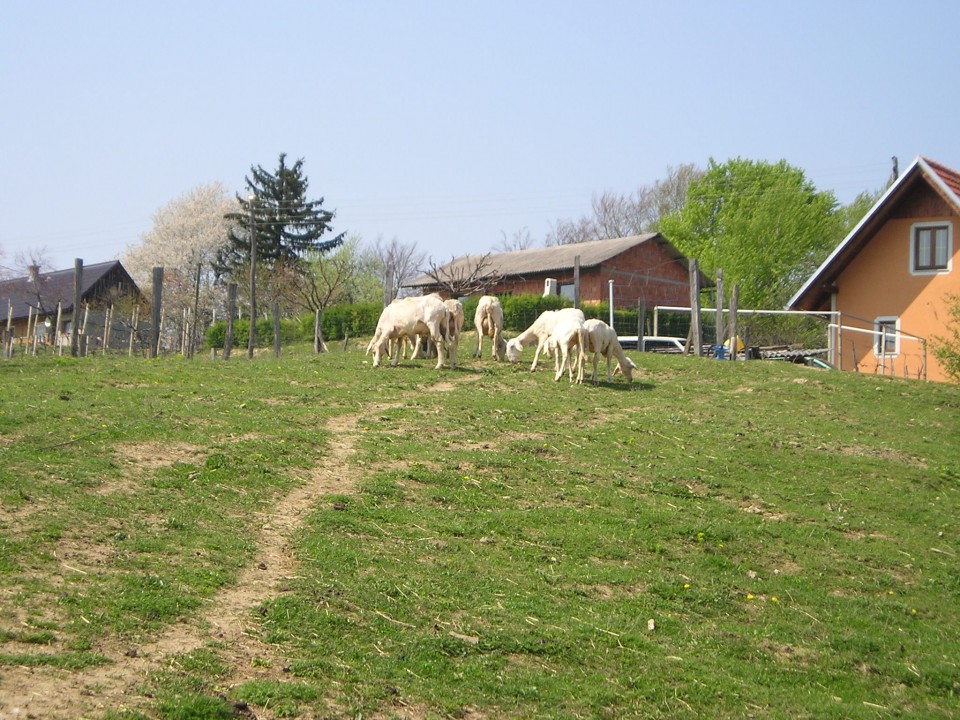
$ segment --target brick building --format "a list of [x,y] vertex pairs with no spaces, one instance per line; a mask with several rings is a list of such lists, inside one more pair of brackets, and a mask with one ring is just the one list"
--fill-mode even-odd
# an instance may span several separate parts
[[[636,236],[494,254],[488,256],[470,255],[459,258],[437,269],[440,277],[455,277],[466,274],[486,257],[487,267],[492,279],[491,284],[483,289],[484,294],[499,295],[542,294],[554,292],[573,299],[575,267],[579,257],[580,299],[585,304],[609,301],[610,284],[613,280],[614,308],[635,308],[642,304],[649,308],[658,305],[690,306],[688,260],[658,232]],[[424,275],[406,286],[426,293],[438,290],[436,279]],[[711,283],[701,276],[701,287],[708,287]]]

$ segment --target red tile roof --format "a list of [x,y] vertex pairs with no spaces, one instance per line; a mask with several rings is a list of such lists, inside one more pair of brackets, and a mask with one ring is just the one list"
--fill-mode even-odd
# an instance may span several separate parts
[[938,175],[954,194],[960,196],[960,173],[928,158],[924,157],[923,159],[932,170]]

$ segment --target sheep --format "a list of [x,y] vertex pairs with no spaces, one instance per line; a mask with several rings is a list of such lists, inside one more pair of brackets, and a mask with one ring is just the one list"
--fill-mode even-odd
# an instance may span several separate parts
[[593,353],[593,368],[592,381],[594,385],[598,385],[598,363],[600,354],[607,358],[607,383],[612,382],[611,360],[616,359],[620,370],[628,382],[632,382],[632,372],[636,367],[632,360],[625,355],[620,344],[617,334],[611,327],[601,320],[593,319],[585,321],[584,326],[586,331],[585,340],[585,351]]
[[571,308],[565,308],[555,311],[545,311],[541,313],[531,326],[507,343],[506,352],[507,358],[512,364],[517,362],[523,349],[537,342],[537,347],[531,368],[531,372],[536,370],[540,354],[546,347],[550,351],[548,341],[552,333],[554,325],[566,317],[577,318],[582,325],[584,321],[584,314],[579,309]]
[[[580,317],[574,314],[560,314],[555,317],[547,344],[554,352],[554,358],[556,374],[554,380],[559,382],[565,367],[569,369],[570,381],[582,385],[584,373],[585,330],[581,312]],[[577,352],[575,361],[570,357],[573,350]]]
[[[463,304],[458,300],[446,298],[443,302],[447,309],[447,315],[444,327],[444,334],[448,343],[448,355],[450,359],[452,368],[457,366],[457,351],[464,320]],[[435,346],[428,334],[422,333],[417,336],[413,346],[413,351],[410,359],[422,358],[433,358]]]
[[451,368],[456,367],[458,350],[461,333],[465,317],[462,303],[458,300],[454,299],[446,299],[443,302],[448,311],[447,320],[447,330],[446,335],[448,340]]
[[422,334],[427,334],[436,345],[438,358],[436,369],[441,369],[445,363],[447,346],[452,342],[452,338],[448,337],[449,325],[449,311],[443,301],[435,294],[425,296],[404,298],[393,302],[382,311],[375,333],[368,346],[368,352],[372,347],[374,354],[373,366],[378,368],[382,354],[388,349],[390,341],[397,341],[390,366],[395,366],[399,363],[402,339],[413,339]]
[[478,343],[474,358],[482,358],[482,346],[484,337],[490,337],[492,342],[492,358],[502,362],[506,353],[506,342],[502,335],[503,325],[503,310],[498,298],[494,296],[485,295],[479,299],[474,318],[474,325],[477,331]]

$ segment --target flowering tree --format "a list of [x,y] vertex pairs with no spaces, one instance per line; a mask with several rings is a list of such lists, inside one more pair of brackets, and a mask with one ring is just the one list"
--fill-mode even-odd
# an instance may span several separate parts
[[175,345],[177,333],[182,339],[188,326],[192,331],[186,335],[190,350],[201,335],[202,326],[212,319],[214,309],[222,305],[222,288],[216,287],[214,261],[228,241],[230,224],[225,215],[235,211],[237,205],[220,182],[194,188],[161,208],[153,216],[153,229],[141,236],[139,245],[128,247],[121,262],[142,289],[152,285],[152,268],[164,267],[163,284],[165,339]]

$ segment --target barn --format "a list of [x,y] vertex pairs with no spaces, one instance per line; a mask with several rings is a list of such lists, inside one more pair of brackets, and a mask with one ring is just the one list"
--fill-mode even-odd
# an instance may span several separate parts
[[[9,327],[13,338],[19,342],[36,342],[42,345],[53,343],[59,313],[61,334],[70,335],[74,318],[75,284],[75,268],[43,273],[35,266],[30,268],[27,276],[0,281],[0,307],[7,312],[4,329]],[[144,300],[140,290],[119,261],[101,263],[81,266],[79,292],[81,308],[103,309],[122,297],[131,297],[137,302]]]
[[[481,267],[478,292],[500,296],[554,293],[574,299],[575,277],[579,273],[580,301],[586,305],[609,301],[612,281],[614,308],[652,307],[658,305],[689,306],[689,260],[658,232],[635,236],[493,254],[462,256],[408,283],[406,287],[425,293],[443,290],[443,284],[439,280],[469,277],[477,267]],[[711,285],[707,278],[701,276],[701,288]]]

